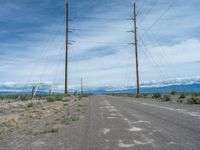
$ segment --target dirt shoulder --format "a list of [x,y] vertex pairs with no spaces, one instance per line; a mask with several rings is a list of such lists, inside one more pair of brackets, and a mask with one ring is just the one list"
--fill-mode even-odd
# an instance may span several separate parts
[[[18,150],[45,149],[65,149],[66,146],[65,143],[71,143],[66,141],[70,139],[71,131],[78,132],[79,128],[78,126],[83,119],[88,106],[88,98],[86,97],[82,98],[73,96],[69,96],[67,97],[62,97],[62,99],[54,101],[49,99],[48,101],[39,99],[26,101],[18,101],[4,100],[0,102],[0,149],[7,150],[20,149]],[[71,139],[73,141],[75,139]]]

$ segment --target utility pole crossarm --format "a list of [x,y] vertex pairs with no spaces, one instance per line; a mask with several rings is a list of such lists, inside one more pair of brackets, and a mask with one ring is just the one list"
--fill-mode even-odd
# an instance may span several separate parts
[[139,97],[140,93],[140,82],[139,79],[140,81],[139,76],[139,69],[138,54],[138,47],[137,32],[137,20],[136,16],[137,18],[136,11],[136,0],[134,3],[134,28],[135,42],[135,50],[136,64],[136,70],[137,84],[137,94]]

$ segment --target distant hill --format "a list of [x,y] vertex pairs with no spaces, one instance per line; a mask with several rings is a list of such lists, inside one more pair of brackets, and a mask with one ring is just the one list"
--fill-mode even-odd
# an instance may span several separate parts
[[[179,85],[173,85],[161,87],[141,87],[141,92],[144,93],[148,93],[159,92],[163,93],[170,92],[174,90],[178,92],[200,92],[200,85],[199,83],[197,84]],[[102,88],[90,89],[83,91],[86,93],[101,94],[118,93],[131,93],[136,92],[136,88],[131,87],[125,88],[118,88],[118,89],[111,87],[100,87]],[[31,94],[31,90],[29,90],[28,92],[24,92],[27,90],[20,90],[14,91],[16,90],[11,90],[11,88],[7,89],[7,91],[1,87],[0,88],[0,93],[1,95],[18,94]],[[49,88],[45,88],[43,89],[38,91],[38,94],[48,94],[48,90],[44,90]],[[58,91],[55,93],[62,93],[62,91]],[[29,89],[31,89],[30,87]],[[73,91],[72,92],[73,94]]]
[[[149,93],[158,92],[165,93],[170,92],[174,90],[178,92],[200,92],[200,84],[190,84],[188,85],[174,85],[162,87],[143,87],[141,88],[141,92],[145,93]],[[129,93],[136,92],[136,88],[132,88],[130,87],[126,89],[117,89],[97,88],[99,89],[85,91],[85,92],[90,93],[102,94],[117,93]]]

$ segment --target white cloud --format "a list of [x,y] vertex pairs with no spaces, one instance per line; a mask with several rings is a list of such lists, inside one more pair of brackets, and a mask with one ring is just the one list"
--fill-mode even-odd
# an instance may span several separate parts
[[[91,29],[91,31],[76,31],[70,34],[70,39],[77,41],[74,45],[69,46],[70,55],[69,72],[69,78],[70,88],[79,88],[80,84],[80,78],[84,77],[84,86],[94,88],[107,86],[116,87],[134,86],[135,82],[135,66],[134,47],[125,44],[134,40],[132,33],[126,32],[131,29],[133,25],[131,21],[125,20],[121,21],[117,20],[91,20],[83,19],[80,21],[70,23],[70,28],[82,28]],[[140,67],[141,83],[151,83],[157,85],[162,82],[179,78],[186,78],[200,75],[199,65],[200,51],[200,41],[198,37],[194,38],[187,38],[199,27],[200,23],[196,18],[197,16],[193,10],[195,2],[188,2],[186,6],[178,3],[175,8],[180,9],[173,9],[166,14],[165,19],[162,19],[153,29],[155,36],[149,32],[150,37],[143,35],[143,31],[140,27],[147,28],[161,13],[166,6],[166,2],[160,2],[158,6],[160,9],[154,9],[153,13],[148,16],[144,26],[138,24],[139,34],[147,45],[141,46],[141,41],[139,38]],[[63,88],[64,78],[65,37],[65,25],[60,22],[53,23],[39,27],[40,31],[34,31],[31,34],[21,33],[18,34],[27,38],[23,41],[0,43],[0,47],[5,51],[10,50],[6,55],[1,57],[1,82],[12,81],[17,84],[22,83],[26,83],[29,77],[31,83],[39,82],[42,75],[41,82],[52,82],[56,74],[58,77],[56,83]],[[91,9],[92,16],[104,17],[123,18],[130,17],[132,8],[126,10],[122,5],[110,5],[109,1],[109,6],[102,10],[99,7],[96,15]],[[14,61],[7,61],[11,54],[15,57]],[[19,6],[8,6],[13,9],[18,9]],[[184,11],[186,8],[191,10],[188,12]],[[179,17],[187,15],[182,19]],[[106,10],[111,7],[113,10]],[[148,7],[152,5],[146,3]],[[119,7],[123,8],[119,11]],[[189,83],[189,80],[184,80]],[[118,3],[123,3],[119,1]],[[128,3],[123,5],[128,5]]]

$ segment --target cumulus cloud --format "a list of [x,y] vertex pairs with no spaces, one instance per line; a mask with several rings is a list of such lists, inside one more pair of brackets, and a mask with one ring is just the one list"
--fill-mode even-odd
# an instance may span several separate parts
[[[75,41],[72,45],[69,45],[69,82],[71,90],[79,89],[80,85],[80,79],[83,78],[85,87],[90,88],[106,87],[117,88],[123,88],[135,86],[135,67],[134,46],[127,44],[133,42],[134,38],[132,32],[126,32],[131,30],[133,25],[132,21],[127,19],[132,17],[133,10],[132,5],[132,1],[127,0],[121,1],[111,1],[103,0],[99,1],[87,0],[74,0],[70,2],[70,17],[73,21],[70,24],[70,40]],[[44,83],[49,88],[52,82],[56,82],[56,88],[61,91],[64,87],[65,41],[65,1],[60,2],[51,0],[45,0],[38,5],[36,5],[39,0],[27,2],[26,0],[14,1],[9,0],[4,3],[0,2],[6,10],[4,16],[0,15],[3,25],[0,29],[1,34],[0,37],[0,65],[0,83],[13,81],[12,87],[18,85],[20,87],[26,85],[30,88],[35,83]],[[200,26],[200,22],[197,13],[197,8],[198,0],[183,2],[188,4],[177,3],[147,34],[145,31],[160,15],[171,2],[160,2],[155,6],[150,14],[146,16],[144,21],[142,21],[144,16],[152,6],[153,0],[147,1],[138,1],[138,8],[139,12],[138,17],[139,47],[139,53],[140,73],[142,86],[156,86],[180,83],[184,84],[198,81],[193,78],[200,75],[199,65],[200,51],[200,41],[196,31]],[[34,19],[27,21],[28,16]],[[6,19],[7,18],[15,18],[14,20]],[[27,9],[31,4],[31,10]]]

